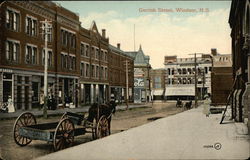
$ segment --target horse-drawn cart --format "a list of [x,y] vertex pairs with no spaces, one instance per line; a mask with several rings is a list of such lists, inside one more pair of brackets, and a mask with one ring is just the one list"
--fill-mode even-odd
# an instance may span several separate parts
[[36,118],[33,114],[29,112],[23,113],[16,119],[13,130],[15,143],[21,146],[25,146],[29,144],[33,140],[41,140],[51,142],[53,143],[54,149],[55,151],[63,149],[69,147],[73,144],[75,136],[83,135],[86,133],[92,133],[92,139],[101,138],[110,135],[110,124],[109,117],[111,121],[111,112],[109,116],[105,115],[100,115],[99,119],[99,114],[93,118],[92,122],[88,121],[84,116],[75,113],[67,112],[62,116],[59,122],[45,123],[37,124]]

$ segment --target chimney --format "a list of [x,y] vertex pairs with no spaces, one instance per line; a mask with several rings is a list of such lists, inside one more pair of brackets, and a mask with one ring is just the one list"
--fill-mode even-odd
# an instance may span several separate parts
[[211,48],[211,54],[214,56],[218,55],[217,54],[217,49],[215,48]]
[[102,37],[105,38],[106,36],[106,30],[104,29],[102,29]]
[[117,43],[117,48],[120,49],[120,43]]

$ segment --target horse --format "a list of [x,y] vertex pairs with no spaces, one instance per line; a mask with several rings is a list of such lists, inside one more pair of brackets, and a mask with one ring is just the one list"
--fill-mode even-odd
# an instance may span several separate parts
[[185,104],[185,108],[187,109],[191,109],[192,105],[192,101],[187,102]]
[[[90,108],[89,109],[89,114],[87,118],[87,121],[94,123],[93,122],[94,119],[98,120],[102,115],[103,117],[103,115],[107,117],[108,122],[109,134],[112,132],[110,131],[111,125],[111,119],[112,115],[111,114],[116,112],[116,108],[117,104],[113,101],[110,102],[106,104],[102,104],[98,105],[97,103],[92,104]],[[99,115],[98,112],[98,107],[99,109]]]

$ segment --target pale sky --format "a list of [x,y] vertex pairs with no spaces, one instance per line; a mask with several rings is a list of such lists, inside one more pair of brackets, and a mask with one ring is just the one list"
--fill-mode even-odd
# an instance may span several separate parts
[[[104,2],[96,1],[56,1],[64,7],[79,14],[82,27],[89,29],[93,19],[96,23],[100,34],[102,29],[106,29],[106,34],[109,38],[110,44],[116,46],[117,43],[121,43],[121,49],[125,51],[134,51],[134,24],[135,26],[135,40],[136,50],[138,50],[140,43],[145,54],[150,56],[150,63],[153,68],[163,68],[164,56],[169,55],[176,55],[179,57],[190,57],[189,53],[210,53],[211,48],[217,48],[218,53],[227,54],[231,54],[231,49],[230,28],[228,22],[231,1],[155,1],[108,1]],[[186,11],[177,13],[176,8],[180,8],[192,10],[196,10],[198,12],[190,12]],[[159,12],[158,8],[164,8],[168,12]],[[143,9],[150,9],[152,12],[139,12]],[[200,12],[200,8],[203,8],[204,12]],[[168,11],[172,9],[172,13]]]

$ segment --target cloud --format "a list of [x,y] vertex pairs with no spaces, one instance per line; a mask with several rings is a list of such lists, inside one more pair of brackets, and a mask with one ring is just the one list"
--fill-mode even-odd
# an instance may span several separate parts
[[[229,9],[218,9],[205,13],[198,13],[193,16],[182,16],[178,15],[172,16],[165,13],[154,13],[142,14],[136,17],[125,17],[116,12],[111,10],[103,13],[93,12],[82,18],[81,19],[85,28],[89,28],[92,21],[95,20],[99,29],[105,28],[111,44],[116,45],[116,43],[121,43],[121,48],[125,51],[134,51],[134,34],[134,24],[135,28],[136,50],[138,50],[140,44],[142,44],[142,48],[145,54],[150,56],[150,62],[153,68],[160,68],[164,67],[163,63],[165,55],[177,55],[180,57],[187,57],[189,53],[201,52],[204,53],[210,53],[210,48],[216,48],[221,53],[230,53],[230,29],[228,23],[228,19]],[[181,13],[185,15],[189,13]]]

